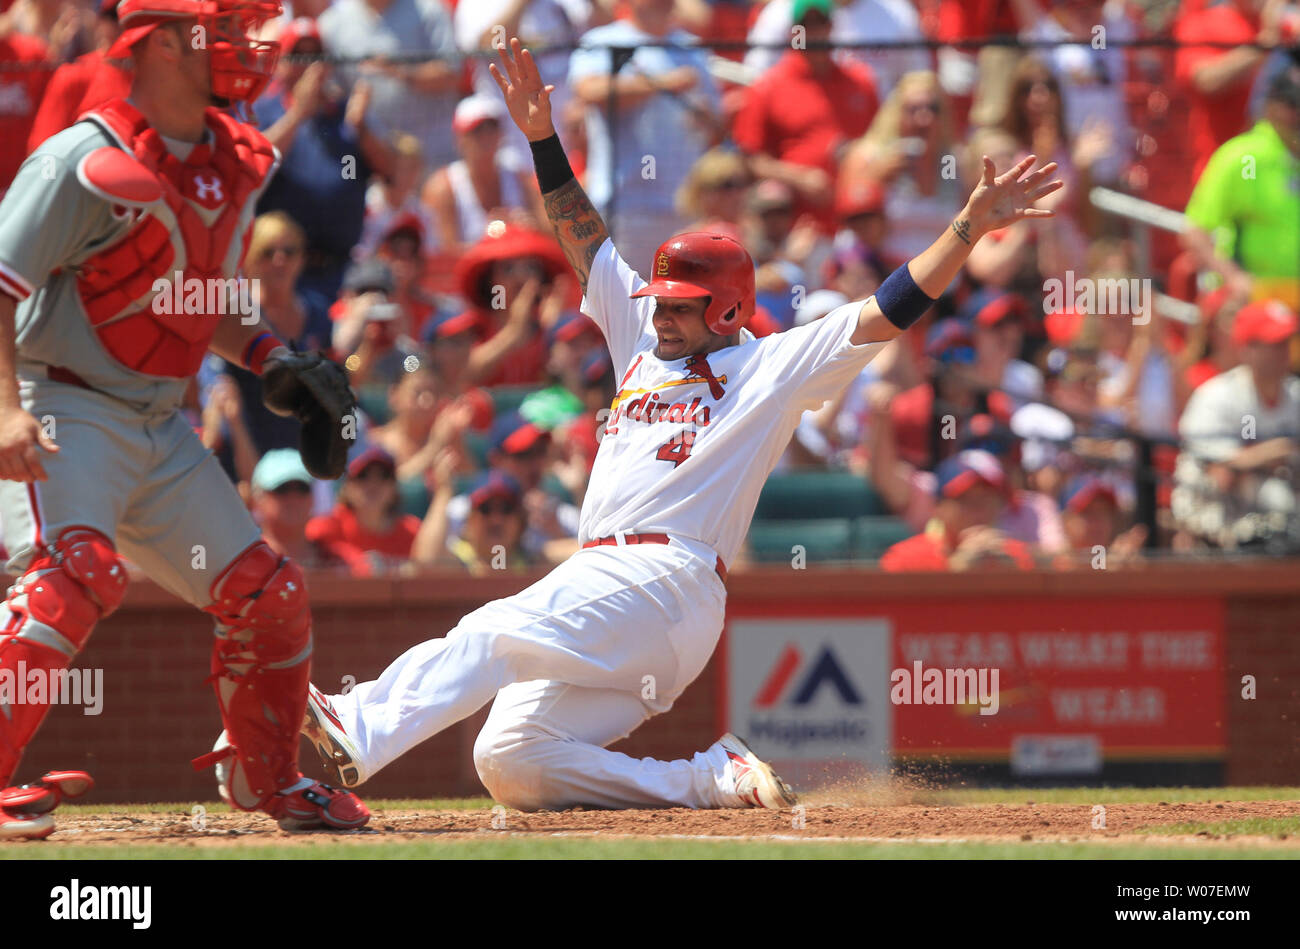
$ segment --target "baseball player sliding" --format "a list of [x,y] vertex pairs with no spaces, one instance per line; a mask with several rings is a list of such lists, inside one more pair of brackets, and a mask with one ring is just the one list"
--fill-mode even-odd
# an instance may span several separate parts
[[298,733],[310,678],[311,624],[302,572],[266,545],[226,475],[178,410],[187,386],[208,349],[262,374],[267,406],[303,420],[303,460],[318,477],[338,477],[348,448],[342,422],[354,402],[341,369],[320,357],[294,353],[228,300],[248,239],[255,204],[280,158],[261,133],[215,109],[257,96],[275,64],[275,46],[250,40],[249,31],[280,13],[279,3],[232,0],[123,0],[118,9],[123,32],[111,54],[135,59],[130,98],[111,100],[42,145],[23,165],[0,207],[0,510],[13,583],[0,618],[0,693],[0,837],[45,838],[55,829],[50,813],[63,797],[85,792],[92,780],[82,772],[53,772],[26,786],[8,787],[23,751],[48,712],[48,691],[17,697],[11,691],[68,667],[98,621],[120,605],[128,581],[119,550],[160,584],[215,617],[217,635],[211,669],[225,733],[219,749],[198,761],[222,764],[223,795],[240,809],[264,811],[287,829],[361,827],[370,815],[355,795],[304,778],[297,768]]
[[549,99],[531,54],[514,38],[491,69],[515,122],[530,141],[548,216],[585,292],[582,309],[601,328],[621,379],[595,463],[579,523],[582,549],[529,589],[469,613],[446,637],[416,645],[394,661],[377,680],[358,685],[344,696],[310,692],[305,730],[342,785],[357,786],[405,752],[496,698],[473,752],[478,774],[496,801],[524,810],[588,806],[618,808],[657,806],[782,808],[796,801],[787,785],[739,739],[730,734],[688,760],[640,760],[605,749],[653,715],[665,712],[705,665],[724,625],[726,564],[740,548],[765,478],[777,462],[804,410],[820,407],[925,311],[953,278],[980,236],[1021,219],[1051,216],[1032,204],[1061,187],[1050,164],[1032,173],[1033,155],[999,177],[986,157],[981,181],[950,228],[925,251],[887,278],[872,298],[843,305],[818,322],[758,340],[744,328],[755,308],[754,267],[745,249],[729,238],[706,233],[679,234],[659,246],[648,285],[621,259],[572,171],[553,129]]

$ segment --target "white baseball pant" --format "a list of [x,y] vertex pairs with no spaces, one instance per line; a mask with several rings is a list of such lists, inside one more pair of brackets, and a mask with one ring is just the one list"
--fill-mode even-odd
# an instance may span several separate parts
[[541,580],[515,596],[493,602],[465,616],[445,638],[422,642],[396,659],[377,680],[361,684],[329,700],[356,747],[364,773],[370,776],[412,748],[497,698],[473,749],[480,779],[497,801],[524,810],[587,806],[615,808],[673,806],[704,808],[735,806],[724,753],[717,744],[687,760],[636,759],[603,747],[629,734],[650,716],[664,712],[705,667],[720,635],[726,594],[711,551],[701,544],[675,541],[670,545],[601,546],[579,551]]

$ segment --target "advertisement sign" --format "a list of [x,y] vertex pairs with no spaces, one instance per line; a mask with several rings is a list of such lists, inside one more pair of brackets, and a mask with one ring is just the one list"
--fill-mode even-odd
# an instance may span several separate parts
[[888,672],[890,638],[888,622],[880,618],[800,620],[744,618],[729,623],[727,668],[729,728],[748,740],[760,755],[774,763],[782,775],[802,786],[823,783],[835,777],[888,766],[892,730]]

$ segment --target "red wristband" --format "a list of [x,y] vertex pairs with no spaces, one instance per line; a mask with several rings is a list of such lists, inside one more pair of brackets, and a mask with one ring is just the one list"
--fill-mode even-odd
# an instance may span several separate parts
[[252,373],[260,375],[262,371],[264,362],[270,352],[284,344],[273,334],[269,332],[264,332],[253,339],[245,346],[242,362]]

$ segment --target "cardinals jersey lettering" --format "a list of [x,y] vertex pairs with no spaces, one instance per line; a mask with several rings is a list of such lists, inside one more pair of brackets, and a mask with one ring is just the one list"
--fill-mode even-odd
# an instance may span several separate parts
[[704,543],[730,564],[743,544],[765,478],[776,465],[804,411],[819,408],[861,371],[888,342],[851,344],[863,301],[845,304],[815,323],[759,339],[742,329],[740,344],[701,356],[664,361],[653,355],[658,341],[651,322],[656,300],[629,296],[646,284],[620,257],[611,241],[606,240],[593,262],[582,309],[604,332],[619,379],[586,494],[580,525],[580,541],[626,532],[661,532]]

